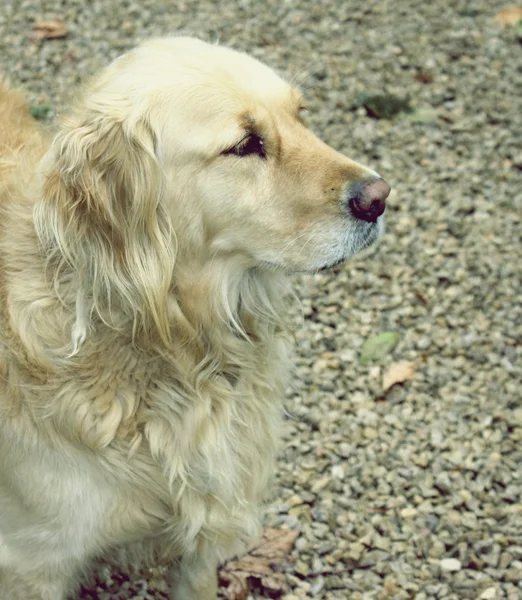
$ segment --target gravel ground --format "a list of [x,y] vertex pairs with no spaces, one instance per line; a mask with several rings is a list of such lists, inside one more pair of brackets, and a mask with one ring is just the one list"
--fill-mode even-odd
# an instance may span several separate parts
[[[522,599],[522,283],[522,139],[522,82],[520,32],[497,23],[494,15],[506,5],[496,0],[373,1],[347,0],[226,1],[217,6],[213,1],[3,0],[0,16],[0,69],[26,90],[30,101],[53,114],[62,110],[76,83],[144,37],[181,31],[246,50],[299,81],[307,91],[310,125],[331,145],[379,171],[392,185],[385,240],[376,251],[332,272],[295,279],[303,307],[296,313],[298,352],[294,388],[288,392],[288,429],[266,522],[273,527],[287,526],[300,532],[286,576],[291,588],[285,599],[405,600]],[[115,599],[164,597],[161,572],[132,577],[102,568],[95,588],[83,590],[83,598]],[[408,96],[415,113],[374,120],[357,100],[362,93]],[[400,339],[392,352],[367,364],[360,364],[361,344],[383,331],[395,331]],[[61,17],[70,29],[67,39],[35,43],[28,40],[33,22]],[[383,394],[381,378],[386,367],[401,360],[415,363],[415,377]]]

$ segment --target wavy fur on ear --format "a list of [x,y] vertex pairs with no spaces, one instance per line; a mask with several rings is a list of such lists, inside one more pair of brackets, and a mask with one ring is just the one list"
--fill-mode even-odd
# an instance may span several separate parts
[[143,336],[151,340],[155,332],[167,347],[170,342],[170,332],[167,316],[167,300],[175,258],[175,240],[170,220],[162,203],[164,176],[155,155],[153,133],[144,117],[124,121],[111,115],[117,112],[112,106],[95,107],[82,111],[65,123],[44,160],[43,196],[34,209],[35,228],[48,258],[55,268],[55,284],[58,292],[63,279],[71,287],[71,269],[76,294],[76,322],[72,331],[73,354],[77,352],[87,334],[92,318],[96,317],[110,327],[120,328],[131,319],[133,340]]

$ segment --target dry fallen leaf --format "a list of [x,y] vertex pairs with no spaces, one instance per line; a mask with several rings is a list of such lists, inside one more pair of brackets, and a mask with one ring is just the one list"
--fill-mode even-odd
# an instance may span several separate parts
[[420,71],[415,74],[414,79],[422,83],[427,84],[432,83],[434,79],[433,75],[429,72],[425,71]]
[[30,36],[30,39],[34,42],[41,40],[63,38],[67,36],[68,32],[67,26],[65,24],[62,20],[55,20],[53,21],[45,21],[37,23],[32,26],[33,32]]
[[404,381],[413,379],[415,372],[415,365],[413,362],[405,361],[400,361],[390,365],[383,374],[383,391],[385,392],[395,384],[404,382]]
[[270,598],[278,598],[288,591],[285,577],[283,573],[275,571],[272,566],[283,563],[292,549],[299,532],[290,530],[274,529],[265,529],[261,540],[251,546],[245,555],[222,566],[219,572],[219,578],[221,586],[220,595],[227,600],[245,600],[252,589],[260,589],[264,595]]
[[522,7],[511,7],[501,11],[496,14],[496,19],[500,24],[508,26],[512,26],[517,25],[519,21],[522,21]]

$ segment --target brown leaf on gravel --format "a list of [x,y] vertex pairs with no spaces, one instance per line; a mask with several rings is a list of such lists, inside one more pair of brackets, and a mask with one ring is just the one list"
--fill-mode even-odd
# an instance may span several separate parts
[[427,84],[432,83],[434,79],[433,75],[429,72],[424,71],[420,71],[415,74],[414,79],[422,83]]
[[278,598],[288,591],[285,574],[275,571],[274,566],[283,563],[292,549],[299,532],[290,530],[276,529],[265,529],[261,539],[250,547],[245,555],[229,562],[222,566],[219,571],[219,578],[221,586],[220,597],[229,600],[245,600],[252,589],[260,590],[268,598]]
[[496,20],[501,24],[507,26],[513,26],[517,25],[519,21],[522,21],[522,7],[511,7],[501,11],[496,14]]
[[30,37],[31,41],[36,42],[42,40],[63,38],[67,36],[68,32],[66,24],[61,20],[55,20],[51,21],[44,21],[36,23],[32,26],[33,31]]
[[383,374],[383,391],[385,392],[397,383],[403,383],[404,381],[413,379],[415,372],[415,365],[413,362],[405,361],[400,361],[390,365]]

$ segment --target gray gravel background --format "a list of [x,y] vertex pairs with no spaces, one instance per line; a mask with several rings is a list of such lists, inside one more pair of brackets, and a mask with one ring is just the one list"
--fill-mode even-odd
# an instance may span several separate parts
[[[308,599],[401,600],[522,599],[522,311],[521,304],[522,48],[514,28],[504,28],[495,21],[495,14],[506,5],[497,1],[421,0],[317,2],[309,0],[211,2],[154,1],[4,0],[0,12],[0,69],[24,89],[33,105],[51,105],[51,117],[62,110],[75,84],[144,37],[182,31],[245,49],[290,76],[295,74],[307,92],[310,125],[331,145],[379,171],[392,185],[385,240],[375,252],[333,272],[296,280],[304,316],[296,313],[298,350],[295,385],[288,395],[288,431],[266,524],[301,530],[286,576],[292,590],[284,600]],[[161,571],[131,576],[102,568],[95,586],[81,593],[84,598],[115,599],[164,597]],[[371,119],[355,102],[360,92],[407,95],[416,113],[385,120]],[[383,331],[396,331],[401,339],[392,353],[363,367],[358,360],[362,342]],[[416,363],[415,378],[383,394],[380,377],[387,365],[403,359]],[[67,39],[34,43],[28,41],[33,22],[61,17],[70,29]]]

